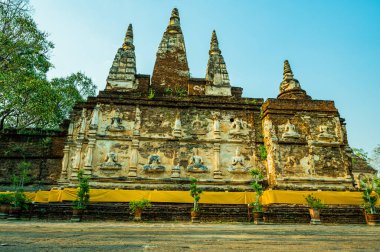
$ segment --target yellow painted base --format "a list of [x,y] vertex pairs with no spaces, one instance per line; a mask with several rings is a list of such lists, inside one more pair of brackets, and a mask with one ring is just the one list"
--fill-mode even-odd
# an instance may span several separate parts
[[[323,204],[334,205],[363,205],[362,192],[347,192],[325,191],[298,191],[276,190],[269,190],[264,192],[262,199],[263,205],[276,204],[306,204],[304,197],[311,193],[322,200]],[[128,202],[134,200],[147,199],[153,202],[182,203],[192,203],[193,199],[190,195],[189,191],[167,191],[121,190],[99,189],[90,189],[90,202],[96,203],[99,202]],[[255,193],[251,192],[202,192],[200,203],[209,204],[248,204],[254,201],[255,197]],[[62,190],[40,191],[33,193],[29,192],[25,194],[34,202],[41,203],[71,201],[75,200],[77,189],[71,188],[66,188]]]

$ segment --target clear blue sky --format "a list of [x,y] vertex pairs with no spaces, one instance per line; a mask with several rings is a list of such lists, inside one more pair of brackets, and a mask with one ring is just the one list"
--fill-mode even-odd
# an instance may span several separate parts
[[137,72],[145,74],[152,74],[156,51],[169,19],[172,8],[177,7],[180,13],[182,28],[184,34],[190,70],[193,77],[204,77],[207,63],[209,45],[212,29],[216,30],[223,55],[225,59],[232,84],[244,88],[243,95],[247,97],[260,97],[264,99],[277,96],[279,85],[282,79],[283,59],[289,60],[296,78],[300,81],[301,85],[313,99],[333,100],[347,124],[349,142],[352,147],[364,148],[369,153],[380,141],[380,39],[380,0],[276,0],[247,1],[231,0],[168,1],[146,0],[133,1],[75,0],[31,0],[34,10],[34,17],[40,28],[50,34],[50,39],[55,45],[51,58],[55,68],[49,73],[49,77],[62,76],[81,70],[91,77],[101,90],[104,89],[106,77],[117,49],[121,46],[125,32],[129,23],[133,23],[137,62]]

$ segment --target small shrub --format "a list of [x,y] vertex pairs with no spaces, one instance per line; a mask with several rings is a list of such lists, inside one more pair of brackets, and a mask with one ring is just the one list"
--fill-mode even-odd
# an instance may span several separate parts
[[251,175],[253,179],[253,182],[251,183],[251,187],[256,194],[255,201],[256,202],[253,202],[249,205],[253,206],[253,212],[263,212],[263,206],[261,202],[261,198],[264,192],[264,189],[260,182],[264,177],[259,169],[252,169],[250,172]]
[[164,92],[165,94],[170,96],[171,94],[172,96],[173,90],[171,87],[166,87],[164,90]]
[[321,199],[320,199],[316,197],[312,194],[310,194],[306,196],[305,199],[309,207],[316,210],[322,209],[326,207],[326,205],[322,203]]
[[9,205],[11,204],[13,199],[13,195],[8,193],[4,194],[0,194],[0,205]]
[[375,176],[371,178],[372,177],[367,177],[367,176],[360,180],[360,185],[363,190],[363,195],[362,197],[364,201],[363,207],[366,211],[367,213],[371,214],[375,214],[377,213],[376,204],[379,198],[380,192],[380,177]]
[[26,161],[22,161],[18,164],[17,168],[18,170],[18,174],[13,174],[11,179],[13,184],[15,191],[23,191],[23,186],[31,181],[30,171],[31,165],[31,163]]
[[176,90],[176,95],[180,97],[182,97],[187,96],[188,92],[187,90],[183,88],[178,88],[180,89]]
[[148,99],[153,99],[155,96],[155,91],[153,89],[149,89]]
[[266,147],[262,144],[260,144],[259,147],[260,156],[261,160],[266,160],[267,158],[267,152]]
[[75,201],[74,202],[73,209],[86,209],[90,198],[89,189],[90,191],[89,182],[89,177],[85,176],[84,175],[84,171],[82,170],[81,169],[78,173],[79,189],[77,193],[77,197]]
[[202,189],[198,188],[196,182],[197,184],[197,180],[194,178],[191,179],[190,190],[190,194],[192,198],[193,196],[194,201],[193,203],[194,203],[192,210],[192,211],[196,212],[198,212],[200,211],[199,206],[200,194],[203,192]]
[[143,210],[152,206],[150,201],[146,199],[141,199],[143,200],[134,201],[130,201],[129,204],[129,208],[132,213],[134,213],[139,209]]
[[27,198],[25,194],[21,191],[16,191],[12,196],[11,207],[14,208],[22,208],[20,209],[25,210],[29,209],[29,205],[31,202],[31,200]]

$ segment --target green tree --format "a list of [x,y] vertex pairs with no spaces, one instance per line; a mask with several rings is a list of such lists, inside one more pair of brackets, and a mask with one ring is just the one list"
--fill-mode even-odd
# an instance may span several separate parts
[[72,74],[64,78],[56,78],[50,81],[47,78],[46,74],[52,66],[49,56],[49,52],[54,47],[52,42],[48,41],[48,37],[47,33],[40,31],[31,16],[31,8],[27,0],[0,0],[0,131],[7,127],[21,128],[30,127],[42,127],[53,128],[58,126],[62,119],[67,118],[70,110],[76,102],[81,101],[89,95],[94,95],[96,87],[88,77],[81,73]]
[[55,125],[59,124],[63,119],[67,119],[74,105],[78,102],[84,101],[88,96],[95,96],[96,87],[93,83],[91,79],[84,74],[80,72],[77,73],[74,73],[66,77],[57,78],[53,78],[50,83],[51,83],[51,87],[56,98],[55,103],[55,110],[53,113],[55,117],[54,120]]
[[379,171],[380,171],[380,144],[378,145],[376,145],[378,146],[374,148],[371,158],[371,162],[374,167]]

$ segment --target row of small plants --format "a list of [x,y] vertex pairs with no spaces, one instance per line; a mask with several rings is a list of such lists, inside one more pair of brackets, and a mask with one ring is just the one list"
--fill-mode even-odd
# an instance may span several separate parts
[[[28,170],[30,167],[30,163],[24,162],[19,163],[19,175],[14,175],[12,179],[15,192],[4,194],[0,194],[1,213],[8,211],[13,218],[17,218],[22,210],[27,210],[31,202],[24,194],[24,184],[29,182]],[[365,214],[367,223],[372,226],[378,222],[379,217],[378,210],[376,205],[380,194],[380,178],[375,176],[373,177],[366,177],[360,180],[360,185],[363,192],[363,197],[364,203],[363,207]],[[87,207],[90,197],[89,177],[85,176],[83,170],[78,171],[78,188],[76,200],[73,201],[73,214],[72,221],[80,221],[83,212]],[[263,216],[263,212],[262,196],[264,192],[264,188],[261,182],[264,178],[259,169],[252,169],[250,173],[252,177],[251,187],[255,193],[255,200],[249,205],[251,206],[255,224],[260,224],[264,222]],[[320,224],[320,210],[326,207],[321,200],[312,194],[305,196],[305,200],[309,208],[312,224]],[[192,222],[199,222],[200,208],[199,203],[202,191],[197,185],[197,180],[193,178],[190,185],[190,194],[193,199],[193,207],[191,210],[191,216]],[[131,212],[135,214],[135,220],[141,220],[141,214],[144,209],[152,206],[150,201],[146,199],[129,202],[129,208]],[[5,209],[7,207],[10,209]]]

